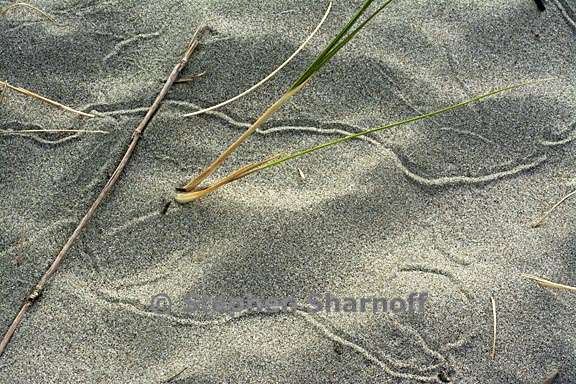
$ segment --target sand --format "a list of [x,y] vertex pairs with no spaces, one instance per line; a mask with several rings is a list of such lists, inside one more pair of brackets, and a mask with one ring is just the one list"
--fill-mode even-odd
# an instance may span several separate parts
[[[520,275],[525,272],[575,286],[574,200],[567,201],[538,229],[528,225],[560,198],[575,189],[576,7],[570,0],[549,0],[546,12],[539,12],[534,1],[396,1],[332,61],[324,71],[228,161],[219,174],[278,151],[293,150],[460,101],[473,95],[525,80],[553,77],[553,81],[519,90],[433,120],[378,133],[246,178],[192,205],[172,205],[164,216],[161,207],[174,196],[174,190],[210,162],[283,92],[361,2],[336,0],[332,15],[308,48],[264,88],[212,114],[188,118],[182,115],[227,99],[250,87],[284,61],[300,44],[321,17],[328,3],[304,1],[103,1],[57,0],[32,2],[56,18],[57,26],[23,9],[0,17],[0,78],[88,112],[98,113],[97,119],[83,119],[10,92],[0,106],[0,130],[69,129],[104,130],[109,134],[0,133],[0,334],[5,332],[24,298],[54,258],[115,167],[137,125],[199,24],[207,19],[211,28],[184,74],[208,73],[192,83],[175,85],[145,135],[124,175],[69,253],[62,266],[22,324],[0,361],[0,383],[160,383],[181,372],[173,383],[443,383],[541,383],[557,369],[557,383],[574,383],[576,375],[576,340],[573,330],[576,305],[575,293],[545,290]],[[287,313],[243,312],[233,317],[220,313],[188,314],[182,299],[188,295],[232,297],[244,296],[304,298],[319,291],[349,297],[403,297],[424,290],[430,296],[422,313],[307,313],[304,308]],[[157,313],[150,307],[152,297],[162,293],[173,299],[171,312]],[[492,320],[490,297],[495,299],[498,317],[496,358],[491,360]]]

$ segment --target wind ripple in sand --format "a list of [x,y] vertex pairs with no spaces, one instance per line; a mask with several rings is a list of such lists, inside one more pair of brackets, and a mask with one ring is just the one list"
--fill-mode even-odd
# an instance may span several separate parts
[[406,166],[395,152],[389,148],[387,148],[393,156],[397,165],[408,178],[417,183],[429,187],[438,187],[464,185],[483,184],[519,174],[537,167],[547,160],[547,156],[545,155],[537,158],[533,161],[528,163],[520,164],[510,169],[485,175],[477,176],[449,176],[432,179],[426,178],[413,172]]
[[472,296],[464,287],[462,283],[450,272],[437,268],[433,268],[422,266],[407,266],[399,269],[399,272],[404,272],[409,273],[414,272],[431,274],[448,278],[448,280],[456,286],[459,291],[463,294],[467,301],[471,300]]
[[[521,173],[534,168],[540,165],[548,159],[545,155],[538,158],[532,162],[519,165],[508,170],[480,176],[449,176],[432,179],[427,178],[412,171],[405,165],[397,154],[390,148],[384,147],[393,157],[396,164],[406,176],[417,183],[430,187],[480,184],[494,181]],[[263,135],[291,130],[309,132],[323,134],[338,134],[344,136],[355,132],[339,129],[328,129],[313,127],[291,126],[280,126],[263,130],[259,128],[256,132]],[[250,127],[250,123],[240,122],[221,112],[217,111],[210,111],[205,114],[215,116],[232,125],[242,128],[246,128]],[[102,116],[110,116],[128,114],[145,113],[149,108],[141,107],[137,108],[96,113]],[[173,100],[167,100],[166,103],[177,106],[199,109],[198,105],[188,102]],[[367,136],[362,136],[357,138],[365,141],[382,148],[383,144]],[[481,136],[466,131],[459,133],[471,135],[485,142],[492,143],[491,141]]]
[[131,44],[140,40],[144,40],[149,39],[160,36],[160,32],[153,32],[155,33],[139,34],[131,37],[124,40],[115,45],[111,52],[103,58],[103,63],[107,63],[110,59],[119,54],[122,49]]
[[[279,126],[267,129],[257,129],[256,132],[263,135],[271,134],[279,132],[292,131],[297,131],[310,132],[320,134],[338,134],[344,136],[357,133],[342,129],[330,129],[307,126]],[[234,126],[241,128],[249,128],[252,124],[238,121],[222,112],[218,111],[211,111],[204,114],[217,117]],[[191,107],[195,109],[201,109],[201,107],[195,104],[181,101],[169,101],[170,104],[187,107]],[[381,143],[367,136],[361,136],[356,139],[363,140],[375,145],[381,145]],[[351,130],[354,127],[349,126]]]
[[[438,383],[437,375],[427,376],[394,371],[384,360],[400,369],[411,369],[421,373],[435,371],[445,366],[446,359],[436,351],[432,351],[416,331],[412,330],[411,334],[416,332],[420,345],[425,347],[424,352],[441,361],[441,363],[426,367],[419,367],[382,354],[384,359],[379,358],[360,345],[335,334],[326,326],[318,321],[310,314],[304,310],[296,309],[293,313],[299,316],[319,330],[329,339],[339,344],[350,348],[381,368],[392,377],[427,382]],[[233,316],[224,316],[219,318],[207,320],[195,320],[188,316],[184,316],[172,313],[156,313],[138,300],[121,297],[114,292],[103,290],[93,291],[98,298],[109,304],[119,306],[135,314],[149,318],[163,319],[180,326],[219,326],[245,318],[257,316],[278,316],[278,313],[269,313],[251,310],[245,310]]]
[[570,126],[570,132],[567,137],[555,141],[549,140],[542,140],[540,141],[540,145],[548,147],[553,147],[560,146],[568,144],[573,141],[576,137],[575,131],[576,129],[576,122],[573,122]]
[[[337,335],[326,326],[316,320],[308,312],[298,310],[294,312],[302,317],[309,323],[319,330],[329,339],[339,344],[347,347],[357,352],[365,358],[378,366],[389,375],[396,378],[410,380],[414,380],[422,382],[438,383],[438,376],[425,376],[395,371],[375,355],[363,347],[353,342],[343,338]],[[424,368],[424,370],[435,370],[437,366]]]

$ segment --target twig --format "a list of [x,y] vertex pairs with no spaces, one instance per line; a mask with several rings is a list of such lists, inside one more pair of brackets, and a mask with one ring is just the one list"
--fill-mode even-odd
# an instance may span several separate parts
[[299,168],[298,167],[298,172],[300,177],[302,181],[305,181],[306,180],[306,176],[303,171]]
[[332,3],[330,3],[323,17],[315,29],[299,47],[289,58],[271,73],[259,82],[247,90],[236,96],[230,99],[216,105],[191,113],[184,115],[184,117],[189,117],[198,115],[220,108],[233,102],[245,96],[254,91],[263,85],[274,76],[294,59],[305,47],[313,37],[314,37],[326,20],[330,12],[332,7]]
[[536,228],[542,225],[546,218],[559,206],[565,201],[569,199],[571,197],[576,194],[576,190],[565,196],[541,216],[540,218],[530,225],[532,228]]
[[42,277],[26,298],[18,313],[0,342],[0,356],[3,354],[8,344],[30,307],[36,302],[43,292],[48,281],[57,270],[62,262],[64,257],[73,244],[90,220],[99,206],[114,186],[128,163],[146,127],[160,107],[162,102],[172,85],[188,62],[192,54],[199,43],[197,37],[204,28],[200,27],[195,33],[191,41],[185,54],[172,71],[168,79],[142,121],[133,132],[131,141],[126,152],[115,170],[74,231]]
[[189,368],[187,367],[185,367],[180,370],[180,371],[163,382],[164,383],[169,383],[173,381],[177,378],[185,371]]
[[96,117],[95,115],[83,112],[77,110],[45,97],[26,89],[11,85],[8,83],[0,80],[0,85],[25,95],[42,101],[49,104],[64,110],[81,115],[87,117],[92,117],[90,118]]
[[23,250],[24,245],[26,241],[26,233],[24,227],[21,231],[18,241],[16,249],[16,253],[15,262],[16,266],[20,266],[22,263],[24,259]]
[[165,215],[170,207],[172,203],[172,201],[170,200],[165,202],[162,208],[160,213],[161,215]]
[[56,24],[57,23],[55,19],[51,16],[45,12],[38,8],[32,5],[26,3],[18,2],[20,3],[16,3],[6,6],[4,9],[0,10],[0,15],[4,16],[8,13],[7,12],[15,8],[20,7],[27,8],[41,15],[45,18]]
[[574,287],[558,283],[553,282],[533,275],[527,274],[522,274],[523,277],[531,280],[535,282],[539,285],[544,288],[563,290],[571,291],[576,292],[576,287]]
[[492,345],[491,358],[495,360],[496,354],[496,350],[497,330],[497,326],[496,307],[496,303],[494,297],[491,297],[492,310],[493,316],[493,336]]
[[196,74],[192,75],[188,77],[181,78],[176,80],[175,83],[185,83],[193,81],[205,75],[207,71],[203,71],[203,72]]

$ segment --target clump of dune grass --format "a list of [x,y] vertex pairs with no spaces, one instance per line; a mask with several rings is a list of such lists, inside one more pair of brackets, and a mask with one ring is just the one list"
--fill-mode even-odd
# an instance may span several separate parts
[[232,182],[257,172],[280,165],[290,160],[293,160],[333,146],[347,142],[356,138],[387,129],[393,128],[423,120],[429,119],[434,117],[466,106],[475,103],[481,102],[490,97],[522,87],[541,82],[548,79],[525,82],[499,89],[477,96],[456,104],[431,112],[419,115],[371,129],[356,133],[344,136],[340,138],[326,142],[322,144],[291,153],[272,156],[261,161],[244,166],[235,171],[207,187],[190,191],[182,191],[176,195],[176,200],[181,203],[185,203],[190,202],[205,196],[210,193]]
[[[238,147],[248,139],[285,104],[293,97],[298,94],[321,69],[372,20],[390,4],[393,0],[384,1],[380,6],[361,22],[359,21],[367,12],[374,0],[366,0],[358,9],[347,23],[307,68],[301,74],[286,92],[270,106],[264,112],[238,139],[231,144],[211,163],[193,179],[184,186],[177,189],[176,201],[183,203],[190,202],[205,196],[217,190],[234,181],[263,170],[277,166],[283,163],[344,142],[375,132],[430,118],[470,104],[482,101],[486,98],[530,84],[535,82],[527,82],[496,90],[432,112],[353,134],[312,147],[291,153],[274,155],[258,162],[246,165],[207,186],[200,185],[220,167],[227,158],[234,153]],[[196,115],[229,103],[227,102],[187,115]],[[316,29],[320,28],[329,12],[330,6],[324,17]],[[230,100],[232,101],[246,94],[246,92]],[[269,76],[257,85],[261,85]],[[315,31],[304,44],[314,35]],[[285,62],[278,70],[288,63]]]
[[7,90],[12,90],[24,95],[41,101],[66,111],[77,114],[82,116],[91,118],[95,117],[95,115],[83,112],[70,107],[48,98],[40,95],[27,89],[15,86],[3,81],[0,81],[0,85],[3,87],[2,96],[3,99]]
[[50,15],[44,11],[32,5],[25,3],[21,2],[17,2],[6,6],[0,10],[0,16],[4,16],[10,11],[18,8],[22,8],[27,9],[33,12],[54,23],[57,21]]
[[540,277],[529,274],[522,274],[523,277],[533,281],[539,285],[544,288],[550,289],[563,290],[569,291],[576,292],[576,287],[574,287],[554,282],[551,281]]
[[[229,156],[277,111],[294,96],[299,93],[314,76],[348,43],[375,17],[390,4],[394,0],[387,0],[379,7],[364,21],[356,27],[360,19],[367,11],[375,0],[366,0],[349,21],[317,57],[284,94],[265,111],[256,121],[253,125],[249,128],[216,159],[197,176],[181,189],[186,192],[192,192],[196,190],[204,180],[212,174]],[[208,187],[203,190],[211,190],[213,187]],[[252,166],[247,166],[248,170],[252,169]],[[239,173],[235,176],[241,176],[243,173]]]

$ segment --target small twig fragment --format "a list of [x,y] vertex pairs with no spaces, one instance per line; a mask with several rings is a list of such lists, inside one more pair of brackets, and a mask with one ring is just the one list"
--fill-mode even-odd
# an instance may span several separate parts
[[165,215],[170,207],[172,203],[172,201],[170,200],[165,202],[163,207],[160,213],[161,215]]
[[303,171],[299,168],[298,169],[299,175],[302,181],[305,181],[306,179],[306,177]]
[[181,78],[175,81],[175,83],[185,83],[193,81],[203,76],[208,72],[204,71],[203,72],[186,77]]
[[576,190],[575,190],[565,196],[561,199],[555,204],[538,219],[535,221],[530,225],[532,228],[536,228],[542,225],[546,218],[557,208],[564,202],[574,195],[576,194]]
[[492,341],[491,358],[494,360],[496,356],[496,350],[497,330],[497,324],[496,307],[496,303],[494,297],[491,297],[490,300],[491,300],[493,319],[493,334]]
[[188,369],[188,367],[184,367],[178,372],[163,382],[164,383],[170,383],[180,376],[180,375]]

